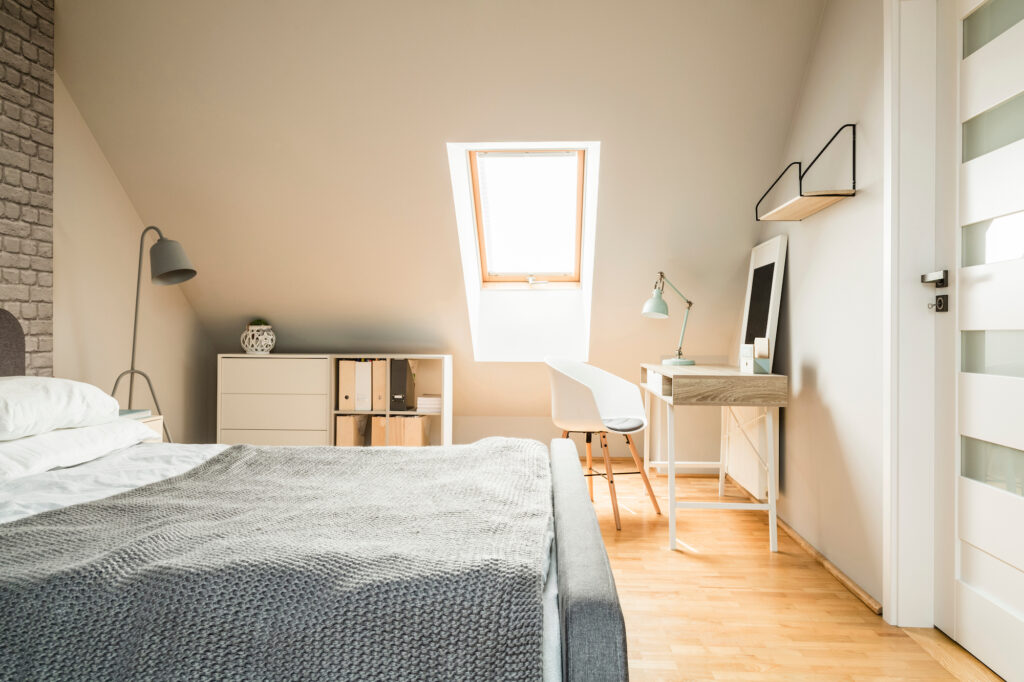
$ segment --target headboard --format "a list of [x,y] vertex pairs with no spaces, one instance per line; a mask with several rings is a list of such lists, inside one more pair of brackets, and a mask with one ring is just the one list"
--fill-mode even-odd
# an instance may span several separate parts
[[9,311],[0,309],[0,376],[21,376],[25,374],[25,339],[21,324]]

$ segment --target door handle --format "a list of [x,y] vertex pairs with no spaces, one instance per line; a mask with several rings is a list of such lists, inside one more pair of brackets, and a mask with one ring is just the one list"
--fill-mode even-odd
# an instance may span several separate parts
[[921,282],[925,284],[934,284],[936,288],[944,288],[948,286],[948,270],[942,270],[921,275]]

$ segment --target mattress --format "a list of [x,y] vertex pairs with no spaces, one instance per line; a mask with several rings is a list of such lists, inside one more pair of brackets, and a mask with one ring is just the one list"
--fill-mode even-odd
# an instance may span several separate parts
[[[77,466],[53,470],[0,483],[0,523],[5,523],[45,511],[99,499],[184,473],[226,449],[226,445],[142,443]],[[544,680],[561,680],[560,630],[558,621],[557,588],[553,528],[548,529],[549,560],[544,589],[544,638],[543,642]]]

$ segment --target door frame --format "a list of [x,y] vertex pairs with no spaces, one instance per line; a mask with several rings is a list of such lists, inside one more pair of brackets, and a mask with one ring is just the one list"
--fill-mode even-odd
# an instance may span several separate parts
[[[956,253],[958,128],[956,103],[959,62],[957,55],[959,5],[973,0],[883,0],[883,285],[882,508],[883,618],[891,624],[907,627],[938,627],[952,633],[955,606],[953,540],[955,465],[955,389]],[[951,312],[938,314],[927,309],[937,291],[919,282],[921,273],[949,269]]]

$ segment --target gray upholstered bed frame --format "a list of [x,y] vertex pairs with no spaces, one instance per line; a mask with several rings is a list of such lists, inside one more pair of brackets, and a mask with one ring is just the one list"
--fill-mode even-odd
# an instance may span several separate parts
[[[577,450],[572,442],[566,439],[553,440],[550,447],[562,655],[564,682],[610,682],[628,679],[625,627],[609,562],[591,502],[587,493]],[[25,375],[25,346],[24,333],[18,320],[8,311],[0,309],[0,377]]]
[[628,680],[625,626],[611,569],[586,485],[575,445],[568,439],[553,440],[550,445],[560,622],[562,641],[563,679],[568,682]]
[[25,374],[25,338],[20,322],[7,310],[0,309],[0,376],[20,376]]

